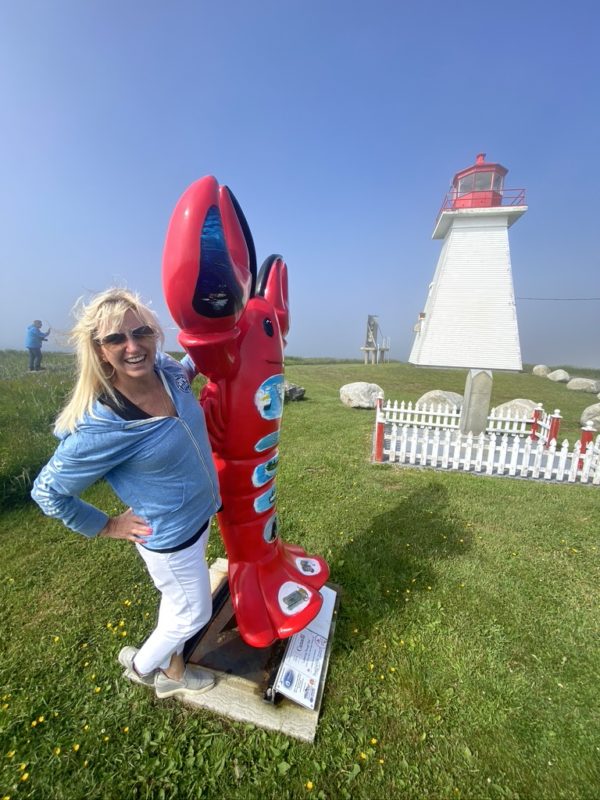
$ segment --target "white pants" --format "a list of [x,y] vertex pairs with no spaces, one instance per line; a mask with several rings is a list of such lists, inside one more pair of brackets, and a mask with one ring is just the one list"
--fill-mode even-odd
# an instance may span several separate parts
[[205,552],[210,530],[210,519],[207,528],[198,541],[183,550],[170,553],[157,553],[136,544],[136,546],[156,587],[162,594],[156,627],[135,656],[135,668],[142,676],[158,668],[165,669],[169,666],[172,654],[182,654],[185,642],[201,629],[210,619],[212,611],[212,599],[208,569],[205,557]]

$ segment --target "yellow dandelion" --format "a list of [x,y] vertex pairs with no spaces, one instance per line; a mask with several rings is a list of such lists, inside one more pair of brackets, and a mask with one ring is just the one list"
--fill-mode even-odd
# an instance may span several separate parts
[[29,778],[29,774],[28,772],[24,772],[21,776],[20,780],[23,782],[26,782]]
[[125,626],[125,622],[122,618],[117,625],[122,628],[123,627]]
[[54,643],[58,643],[60,641],[60,637],[56,635],[54,636],[53,637],[53,641]]
[[314,786],[313,782],[309,780],[310,781],[307,781],[305,785],[307,790],[311,792],[314,787]]
[[9,704],[5,702],[2,706],[2,710],[7,710],[9,706]]
[[127,734],[129,732],[129,728],[130,727],[126,726],[122,729],[124,734]]
[[24,762],[19,765],[19,771],[23,771],[26,769],[27,765],[28,764]]
[[378,741],[377,738],[373,737],[370,741],[371,745],[376,745]]
[[89,763],[87,759],[83,761],[83,767],[87,767]]
[[113,627],[111,622],[107,622],[106,625],[107,629],[111,630],[112,628]]
[[83,727],[84,732],[89,730],[89,724],[86,723]]
[[372,670],[374,669],[374,664],[372,663],[369,664],[369,669]]
[[384,677],[386,677],[382,674],[380,674],[379,678],[381,679],[379,680],[384,680]]
[[10,800],[10,796],[8,795],[4,795],[2,798],[2,800]]
[[123,604],[127,607],[131,605],[131,600],[127,599],[126,598],[123,602]]
[[58,746],[53,749],[53,752],[55,756],[59,756],[61,752],[61,748]]
[[82,643],[81,647],[82,649],[86,649],[88,647],[88,643],[87,642],[83,642],[85,643]]
[[37,720],[33,720],[31,723],[31,727],[33,728],[37,726]]
[[72,748],[74,752],[78,752],[80,748],[80,744],[78,743],[74,743],[72,746]]
[[358,628],[354,628],[353,631],[354,634],[358,633]]
[[108,742],[110,738],[110,736],[109,735],[105,735],[103,738],[104,743],[105,742]]
[[39,715],[41,716],[38,716],[38,723],[43,723],[45,721],[45,717],[43,715]]
[[12,750],[7,752],[6,757],[10,759],[14,758],[16,751],[14,750]]
[[392,673],[396,671],[396,668],[392,666],[391,668],[390,666],[390,672],[392,672]]
[[93,672],[90,677],[90,680],[94,680],[96,676],[95,672],[94,674]]
[[360,756],[361,760],[366,760],[367,758],[367,757],[366,753],[362,752],[361,751]]
[[85,661],[87,662],[84,662],[83,666],[86,667],[90,666],[89,665],[89,661]]
[[382,758],[381,757],[378,761],[379,764],[383,765],[384,763],[384,759]]
[[127,631],[121,631],[120,633],[121,637],[126,637],[127,635]]
[[100,686],[96,686],[94,689],[94,691],[96,694],[101,692],[101,690],[102,690]]

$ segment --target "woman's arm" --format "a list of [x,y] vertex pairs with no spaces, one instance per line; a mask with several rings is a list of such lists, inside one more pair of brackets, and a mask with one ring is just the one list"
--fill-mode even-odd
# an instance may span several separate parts
[[80,499],[79,494],[106,474],[110,467],[100,455],[77,458],[70,452],[70,448],[63,443],[35,480],[31,494],[45,515],[61,520],[65,526],[89,538],[100,535],[112,538],[120,538],[135,542],[144,543],[152,531],[143,519],[134,514],[131,509],[115,517],[111,517],[90,504]]

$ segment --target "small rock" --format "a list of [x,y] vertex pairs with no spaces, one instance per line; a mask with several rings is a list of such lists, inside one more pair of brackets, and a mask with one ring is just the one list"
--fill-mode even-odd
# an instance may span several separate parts
[[344,385],[340,389],[340,399],[343,404],[349,407],[356,408],[375,408],[376,404],[377,398],[383,391],[377,384],[359,381]]
[[571,379],[569,373],[561,369],[557,369],[547,375],[547,378],[555,382],[567,382]]
[[566,388],[572,390],[594,393],[598,393],[600,390],[600,381],[586,378],[572,378],[567,384]]
[[295,384],[285,381],[284,386],[284,402],[303,400],[305,395],[305,388]]
[[417,406],[432,406],[435,408],[439,405],[451,407],[456,407],[459,411],[462,407],[463,403],[463,397],[461,394],[444,390],[431,390],[420,397],[417,401]]
[[547,377],[552,370],[546,365],[541,364],[533,367],[532,374],[538,376],[543,377]]

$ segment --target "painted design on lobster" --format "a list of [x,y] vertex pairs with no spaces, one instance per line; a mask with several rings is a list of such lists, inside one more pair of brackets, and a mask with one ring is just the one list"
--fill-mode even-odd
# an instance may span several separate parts
[[179,340],[208,381],[199,398],[205,413],[224,506],[217,519],[228,556],[231,597],[240,634],[251,646],[263,647],[302,630],[319,612],[322,601],[319,591],[329,576],[328,566],[321,557],[307,555],[301,547],[283,543],[278,534],[275,495],[279,433],[284,399],[283,350],[289,325],[287,268],[281,256],[269,256],[257,274],[254,244],[244,214],[231,191],[209,175],[193,183],[179,199],[168,227],[163,258],[163,285],[167,306],[181,330]]

